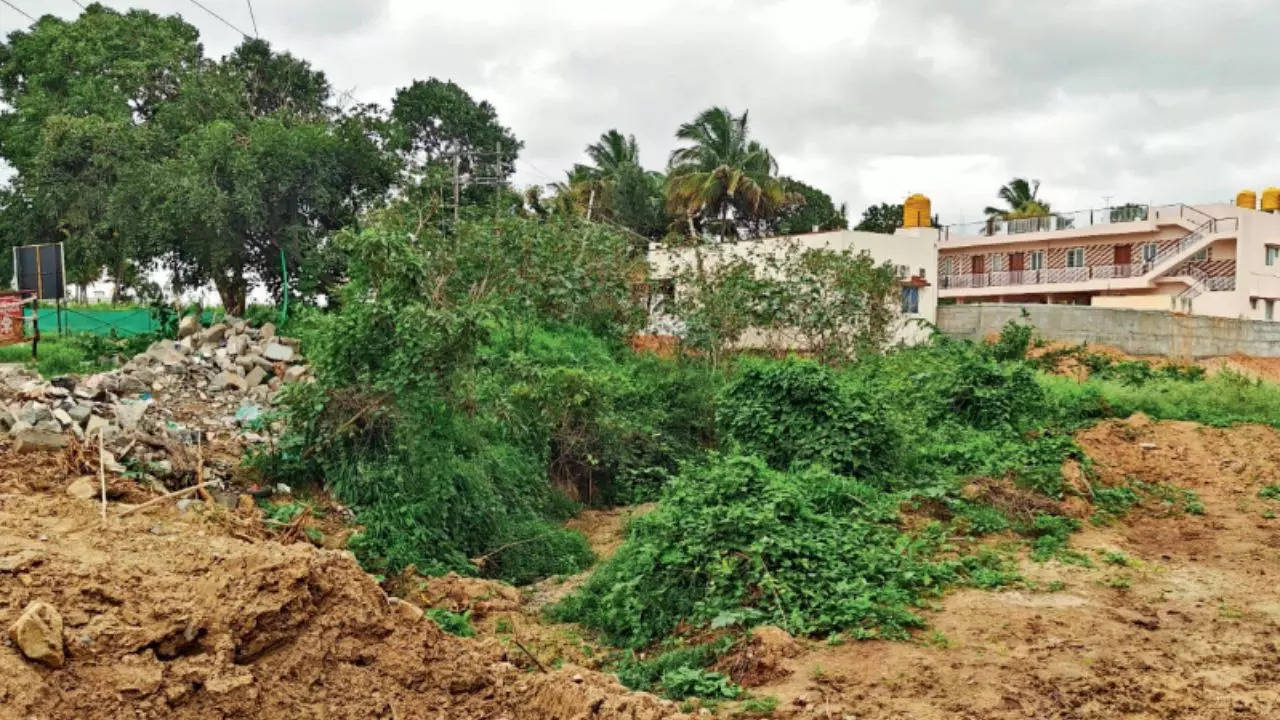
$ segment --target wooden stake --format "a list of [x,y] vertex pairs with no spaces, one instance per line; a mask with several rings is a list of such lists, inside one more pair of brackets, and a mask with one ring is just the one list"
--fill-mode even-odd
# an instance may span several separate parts
[[104,463],[105,465],[104,440],[104,431],[100,428],[99,435],[99,446],[98,471],[100,483],[101,499],[101,515],[104,522],[107,517],[107,501]]
[[194,492],[206,486],[216,484],[217,481],[211,481],[174,491],[147,501],[139,505],[120,512],[116,517],[124,517],[139,511],[158,504],[166,500]]
[[197,431],[197,457],[196,480],[196,487],[199,488],[202,499],[209,504],[213,504],[213,499],[211,495],[203,489],[203,463],[202,442],[203,430]]

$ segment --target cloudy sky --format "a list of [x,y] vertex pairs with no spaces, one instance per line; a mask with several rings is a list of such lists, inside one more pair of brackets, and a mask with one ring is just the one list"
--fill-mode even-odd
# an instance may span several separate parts
[[[1224,201],[1241,188],[1280,185],[1280,72],[1280,7],[1264,0],[1095,0],[935,0],[646,0],[622,3],[588,0],[251,0],[260,36],[325,70],[335,87],[361,101],[387,103],[396,88],[429,76],[452,79],[497,107],[500,117],[525,143],[516,180],[523,185],[559,180],[588,143],[609,127],[637,135],[645,165],[660,169],[673,146],[673,129],[711,104],[749,110],[754,135],[777,155],[782,172],[824,188],[856,218],[865,205],[923,191],[946,223],[977,219],[1000,185],[1015,174],[1041,179],[1043,195],[1062,211],[1115,203]],[[105,0],[118,10],[132,6],[181,15],[200,29],[207,53],[219,57],[239,40],[237,33],[188,0]],[[199,0],[231,24],[253,33],[247,0]],[[33,15],[49,12],[70,18],[78,11],[75,0],[10,0]],[[0,31],[7,33],[28,21],[0,5]]]

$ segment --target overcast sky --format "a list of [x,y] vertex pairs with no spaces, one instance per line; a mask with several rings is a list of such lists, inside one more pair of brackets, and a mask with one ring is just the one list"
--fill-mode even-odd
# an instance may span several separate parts
[[[393,91],[416,78],[452,78],[476,97],[489,100],[525,145],[515,180],[522,185],[560,180],[586,144],[611,127],[637,136],[645,166],[664,167],[676,126],[712,104],[750,112],[753,134],[776,154],[782,172],[820,187],[848,206],[854,219],[868,203],[900,201],[909,191],[926,193],[945,223],[977,219],[1001,183],[1018,174],[1042,180],[1042,194],[1060,211],[1115,203],[1225,201],[1241,188],[1280,185],[1280,72],[1280,10],[1274,2],[1237,0],[960,1],[730,0],[540,0],[252,0],[260,36],[325,70],[337,91],[349,91],[356,100],[388,104]],[[116,10],[131,6],[180,15],[200,29],[207,55],[222,56],[240,37],[189,0],[106,0]],[[232,24],[253,33],[247,0],[199,0]],[[32,15],[50,12],[69,18],[79,11],[74,0],[11,0]],[[0,30],[6,33],[28,21],[0,5]]]

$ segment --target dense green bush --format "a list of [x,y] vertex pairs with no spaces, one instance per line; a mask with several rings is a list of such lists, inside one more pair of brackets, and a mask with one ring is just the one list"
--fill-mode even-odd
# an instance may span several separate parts
[[728,444],[765,459],[774,469],[786,469],[797,464],[821,463],[841,474],[857,476],[881,472],[893,466],[897,459],[899,441],[897,428],[888,420],[881,397],[864,385],[840,383],[834,371],[813,361],[790,358],[781,362],[746,360],[722,392],[716,412],[717,424]]
[[645,646],[684,624],[693,629],[722,625],[771,623],[803,635],[857,627],[868,633],[897,637],[922,622],[910,607],[964,573],[962,563],[930,559],[942,547],[943,537],[937,529],[905,534],[897,524],[899,498],[861,482],[817,468],[780,473],[754,457],[711,455],[706,462],[688,465],[664,494],[658,509],[633,521],[626,544],[555,612],[562,618],[583,622],[604,632],[609,641],[631,647]]
[[268,474],[297,482],[325,482],[355,511],[363,529],[350,545],[369,570],[393,572],[413,564],[422,572],[478,572],[519,583],[580,569],[592,560],[584,538],[558,525],[576,509],[575,501],[602,502],[652,496],[679,464],[713,436],[711,403],[714,387],[698,362],[636,358],[622,340],[635,321],[629,296],[626,236],[593,225],[509,219],[461,222],[450,234],[428,228],[402,233],[399,217],[391,213],[363,231],[339,236],[339,249],[359,258],[350,264],[352,276],[329,312],[307,316],[299,330],[317,382],[289,388],[281,407],[288,431],[256,464]]

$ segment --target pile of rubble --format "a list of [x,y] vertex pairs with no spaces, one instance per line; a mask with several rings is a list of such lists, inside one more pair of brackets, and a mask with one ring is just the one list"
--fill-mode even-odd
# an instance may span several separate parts
[[133,469],[141,479],[182,488],[196,472],[197,455],[203,480],[218,480],[233,470],[245,445],[263,442],[262,417],[284,383],[309,380],[308,368],[300,356],[298,339],[278,336],[272,323],[256,329],[235,318],[202,329],[195,316],[187,316],[179,327],[179,339],[157,341],[145,352],[125,362],[120,368],[82,378],[69,375],[45,380],[21,365],[0,365],[0,425],[10,434],[16,451],[65,448],[75,440],[96,450],[99,434],[108,452],[104,460],[108,470],[118,473]]

